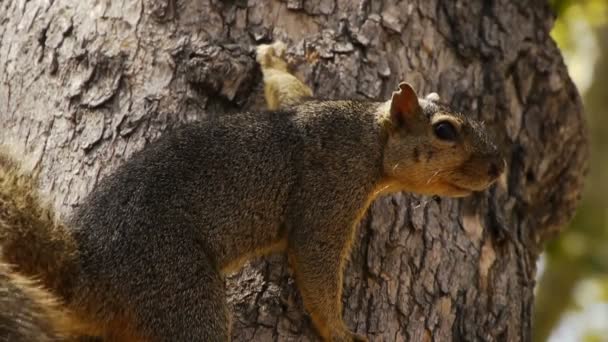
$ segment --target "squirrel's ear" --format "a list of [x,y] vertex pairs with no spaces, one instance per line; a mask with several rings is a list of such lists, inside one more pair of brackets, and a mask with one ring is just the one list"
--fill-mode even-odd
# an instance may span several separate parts
[[392,122],[397,126],[401,126],[407,123],[407,121],[416,116],[421,110],[416,92],[414,90],[410,84],[403,82],[399,84],[399,91],[393,92],[390,107],[390,117]]

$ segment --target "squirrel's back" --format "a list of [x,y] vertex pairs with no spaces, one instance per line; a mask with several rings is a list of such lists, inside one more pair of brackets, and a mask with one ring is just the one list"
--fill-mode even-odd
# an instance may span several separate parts
[[[142,259],[149,255],[151,260],[141,261],[148,264],[157,256],[150,254],[163,249],[168,240],[191,240],[193,236],[199,238],[199,243],[215,257],[220,267],[227,268],[243,259],[247,259],[247,252],[258,253],[259,247],[272,245],[282,239],[289,198],[302,174],[315,163],[333,163],[322,167],[337,170],[327,178],[347,177],[349,170],[358,170],[356,164],[380,163],[381,147],[377,137],[376,121],[371,110],[373,104],[342,101],[312,102],[275,112],[243,113],[188,125],[167,133],[134,155],[109,177],[104,178],[76,211],[71,223],[84,258],[93,264],[86,269],[93,273],[100,269],[120,269],[125,261],[117,257],[115,248],[133,250],[140,248],[150,249],[149,253],[142,253]],[[129,245],[143,235],[149,238],[145,245]],[[374,157],[367,159],[366,152]],[[171,231],[162,231],[170,226]]]

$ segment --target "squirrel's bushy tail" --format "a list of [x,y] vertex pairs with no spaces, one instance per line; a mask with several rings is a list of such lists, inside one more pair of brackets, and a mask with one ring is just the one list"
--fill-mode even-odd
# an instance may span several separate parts
[[43,202],[38,193],[37,186],[37,177],[33,174],[24,172],[19,164],[12,159],[5,151],[0,150],[0,261],[9,264],[13,270],[26,277],[39,280],[46,289],[59,296],[67,295],[66,291],[70,288],[69,283],[74,271],[74,264],[76,253],[76,248],[74,240],[64,226],[56,220],[53,211]]
[[69,336],[70,322],[67,312],[63,309],[54,296],[41,288],[38,283],[15,273],[9,265],[0,262],[0,341],[21,342],[32,341],[49,342],[62,340]]

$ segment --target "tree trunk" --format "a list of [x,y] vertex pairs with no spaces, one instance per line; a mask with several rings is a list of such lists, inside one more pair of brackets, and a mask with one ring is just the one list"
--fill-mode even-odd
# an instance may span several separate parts
[[[579,97],[549,32],[554,18],[545,1],[329,0],[231,0],[176,0],[110,1],[50,0],[12,1],[0,1],[0,143],[9,143],[43,171],[43,189],[61,215],[68,215],[97,182],[142,146],[176,124],[262,107],[261,74],[252,54],[254,45],[278,39],[288,42],[290,63],[298,76],[324,97],[386,99],[401,79],[411,82],[420,93],[435,91],[462,111],[485,120],[508,157],[508,172],[489,190],[465,199],[434,199],[403,194],[378,199],[362,223],[359,238],[345,275],[344,316],[348,326],[375,341],[530,340],[536,261],[545,241],[570,219],[578,200],[587,160],[586,132]],[[233,336],[236,341],[317,340],[282,255],[256,261],[228,279],[229,298],[233,308]]]

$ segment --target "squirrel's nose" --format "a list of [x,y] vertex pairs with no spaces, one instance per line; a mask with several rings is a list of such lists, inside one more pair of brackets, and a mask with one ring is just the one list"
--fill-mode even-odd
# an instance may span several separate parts
[[498,178],[503,172],[505,168],[506,162],[507,161],[502,160],[498,160],[496,161],[491,161],[488,170],[488,176],[493,179]]

